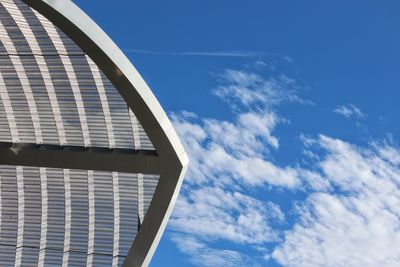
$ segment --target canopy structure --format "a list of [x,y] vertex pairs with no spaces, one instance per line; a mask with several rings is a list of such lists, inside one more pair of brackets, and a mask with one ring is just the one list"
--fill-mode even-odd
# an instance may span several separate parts
[[88,16],[69,0],[0,0],[0,260],[1,266],[147,266],[163,232],[177,197],[188,162],[186,154],[167,116],[149,88],[129,61],[112,41]]

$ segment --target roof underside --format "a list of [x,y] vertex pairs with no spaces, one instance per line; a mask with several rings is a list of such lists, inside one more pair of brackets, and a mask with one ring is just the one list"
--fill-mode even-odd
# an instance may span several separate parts
[[154,149],[144,130],[121,96],[109,80],[97,66],[74,42],[43,16],[19,0],[2,0],[0,7],[0,17],[1,21],[0,30],[0,95],[2,99],[0,103],[0,141],[4,142],[46,144],[94,147],[101,147],[135,149]]
[[121,266],[127,255],[148,208],[159,178],[159,175],[150,175],[129,173],[35,167],[9,166],[0,165],[1,190],[0,211],[0,261],[2,266]]
[[0,7],[0,265],[11,266],[83,266],[121,266],[131,247],[146,214],[160,178],[157,152],[138,119],[118,91],[99,67],[78,45],[46,18],[20,0],[0,0]]

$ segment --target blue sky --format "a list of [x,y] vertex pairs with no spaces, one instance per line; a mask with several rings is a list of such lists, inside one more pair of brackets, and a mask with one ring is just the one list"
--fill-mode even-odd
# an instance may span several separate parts
[[351,266],[397,266],[400,261],[400,182],[399,115],[400,24],[399,1],[277,1],[135,1],[121,0],[96,2],[76,0],[77,4],[93,18],[117,43],[136,66],[172,119],[189,153],[191,166],[174,214],[150,266]]

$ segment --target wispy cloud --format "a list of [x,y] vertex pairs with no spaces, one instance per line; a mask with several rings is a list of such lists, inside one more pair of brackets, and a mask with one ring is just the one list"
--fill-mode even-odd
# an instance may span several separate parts
[[286,232],[284,242],[273,251],[272,257],[285,267],[356,267],[360,266],[371,267],[379,266],[392,267],[398,266],[400,259],[400,192],[400,149],[383,144],[367,148],[352,145],[341,140],[322,136],[313,143],[327,153],[323,160],[315,162],[324,180],[336,186],[336,191],[311,193],[305,202],[298,205],[299,220],[290,230]]
[[[209,118],[200,118],[195,114],[187,112],[173,114],[172,116],[175,126],[192,158],[187,179],[188,183],[204,183],[222,181],[229,179],[235,180],[234,184],[261,186],[267,184],[291,187],[298,185],[297,171],[291,167],[279,167],[268,160],[269,151],[279,147],[279,140],[273,133],[277,124],[285,121],[272,109],[279,103],[299,98],[294,90],[283,89],[283,84],[278,85],[274,81],[265,79],[253,73],[239,71],[227,70],[221,75],[220,84],[214,93],[228,102],[235,114],[232,120],[220,120]],[[225,179],[215,179],[221,176]]]
[[176,215],[171,220],[172,229],[188,234],[199,239],[211,241],[222,240],[232,241],[239,244],[258,245],[264,244],[265,242],[276,241],[278,237],[275,231],[270,227],[269,222],[274,220],[283,221],[284,217],[278,206],[272,203],[261,201],[246,195],[238,192],[228,191],[224,188],[216,186],[209,186],[196,190],[181,199],[178,203],[176,209]]
[[297,84],[295,80],[284,75],[280,75],[276,77],[272,77],[268,79],[263,78],[259,73],[228,69],[218,76],[221,84],[212,92],[217,96],[228,103],[233,109],[246,109],[250,107],[253,109],[266,110],[270,110],[285,102],[313,105],[313,103],[300,97],[297,90]]
[[[249,263],[249,257],[238,251],[212,248],[215,243],[220,241],[231,242],[254,250],[259,259],[264,260],[265,252],[258,251],[267,243],[278,242],[279,235],[272,225],[283,223],[285,217],[279,206],[271,202],[259,200],[248,193],[252,189],[272,186],[293,189],[301,184],[300,171],[293,166],[278,166],[271,159],[271,151],[279,149],[279,139],[273,134],[276,125],[285,121],[273,110],[279,103],[295,101],[301,102],[296,90],[288,89],[296,82],[288,78],[265,78],[255,73],[232,70],[227,70],[218,76],[219,85],[213,93],[226,101],[235,112],[232,120],[222,120],[211,118],[201,118],[196,114],[188,112],[176,113],[172,115],[173,122],[188,152],[191,162],[184,187],[170,222],[171,231],[175,232],[173,240],[181,251],[190,255],[193,262],[201,266],[256,266],[254,262]],[[188,242],[196,248],[188,250]]]
[[227,267],[248,266],[257,267],[261,266],[257,261],[257,260],[245,255],[241,252],[229,249],[219,249],[211,246],[200,241],[195,238],[188,236],[179,235],[175,235],[171,238],[177,245],[180,250],[187,254],[192,255],[190,261],[194,264],[200,266],[209,267],[222,266]]
[[[301,139],[308,162],[303,164],[297,162],[284,166],[277,164],[274,160],[274,153],[280,146],[277,125],[285,122],[277,110],[282,103],[308,103],[297,94],[296,81],[286,77],[266,77],[258,73],[236,70],[226,70],[217,77],[219,84],[212,92],[228,103],[233,112],[230,120],[203,118],[196,114],[188,112],[175,113],[172,117],[176,128],[182,139],[191,160],[187,178],[170,223],[172,240],[182,252],[189,255],[192,263],[199,266],[266,266],[268,261],[274,261],[286,267],[372,267],[376,266],[395,267],[400,260],[400,149],[389,144],[376,142],[366,147],[352,144],[323,135],[316,138],[302,135]],[[293,200],[293,209],[285,210],[272,200],[265,201],[250,192],[284,190],[304,194],[304,200]],[[337,107],[337,113],[347,117],[366,117],[355,105]],[[295,221],[287,226],[288,212]]]
[[[236,50],[228,51],[178,51],[174,52],[160,51],[149,50],[133,49],[124,49],[124,52],[128,53],[145,54],[151,55],[170,56],[183,56],[206,57],[228,57],[251,58],[259,58],[269,56],[276,56],[274,57],[281,56],[277,53],[258,51],[234,51]],[[283,58],[289,61],[290,58]]]
[[343,116],[347,118],[353,118],[362,119],[366,117],[366,116],[364,113],[363,114],[359,108],[352,104],[347,104],[349,105],[343,105],[339,106],[336,108],[334,110],[335,113]]

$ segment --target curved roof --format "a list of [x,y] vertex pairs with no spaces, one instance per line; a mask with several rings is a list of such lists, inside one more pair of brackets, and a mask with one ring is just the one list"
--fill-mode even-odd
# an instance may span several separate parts
[[[140,226],[132,246],[124,259],[124,266],[145,266],[149,263],[166,225],[177,197],[188,162],[186,154],[169,120],[161,106],[145,82],[127,58],[107,35],[81,10],[69,0],[21,0],[43,16],[57,28],[53,33],[47,32],[53,38],[59,30],[69,38],[79,47],[80,51],[70,50],[67,43],[63,48],[68,55],[83,53],[86,60],[84,65],[90,76],[99,96],[96,100],[90,99],[93,95],[88,87],[86,95],[81,88],[87,85],[87,76],[74,70],[74,57],[60,57],[65,69],[65,79],[77,80],[78,84],[72,82],[68,89],[74,97],[75,120],[61,122],[62,118],[57,119],[57,114],[66,114],[63,110],[64,101],[58,97],[60,104],[55,100],[58,88],[55,79],[43,79],[51,103],[47,106],[55,120],[52,126],[43,127],[42,106],[28,99],[38,99],[33,96],[38,93],[31,88],[29,75],[21,77],[18,65],[24,66],[29,63],[25,62],[19,47],[10,45],[4,39],[7,35],[7,30],[0,28],[1,39],[4,44],[4,59],[16,68],[16,72],[21,83],[21,89],[27,100],[26,112],[32,116],[30,125],[33,135],[21,136],[22,131],[15,130],[20,123],[13,110],[6,102],[14,99],[10,89],[0,90],[4,110],[10,130],[9,143],[3,142],[0,151],[0,165],[37,166],[41,169],[28,169],[42,178],[46,176],[46,172],[55,172],[70,178],[78,173],[75,169],[89,170],[85,177],[90,180],[98,176],[115,178],[118,173],[126,173],[126,177],[133,177],[128,173],[136,173],[138,184],[143,183],[146,191],[146,173],[159,175],[158,183],[153,184],[153,197],[145,213],[139,209]],[[123,142],[125,129],[115,122],[116,115],[133,120],[129,125],[136,125],[136,129],[130,129],[131,133],[138,132],[132,145]],[[39,55],[42,48],[39,44],[37,48],[30,44],[30,48],[42,76],[51,76],[51,64]],[[113,101],[120,106],[119,97],[128,105],[128,113],[113,109]],[[26,167],[17,167],[10,172],[21,178]],[[4,80],[0,72],[0,87],[10,87],[7,83],[7,76]],[[53,142],[47,133],[52,131],[57,132],[57,142]],[[108,96],[108,92],[117,89],[118,96]],[[76,140],[74,132],[80,130],[80,137]],[[5,176],[10,173],[9,168],[5,168]],[[102,111],[100,116],[98,112],[93,112],[96,108]],[[74,122],[80,127],[73,128]],[[87,108],[88,103],[94,106]],[[43,167],[54,169],[44,170]],[[96,170],[104,171],[99,174]],[[151,184],[152,178],[148,178]]]

